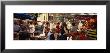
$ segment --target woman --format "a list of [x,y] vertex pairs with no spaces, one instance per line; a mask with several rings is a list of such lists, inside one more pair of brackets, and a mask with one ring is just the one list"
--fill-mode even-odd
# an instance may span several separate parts
[[29,27],[29,29],[30,37],[34,37],[35,27],[32,21],[31,20]]
[[50,29],[49,26],[49,22],[46,22],[44,27],[44,31],[46,38],[47,36],[47,35]]
[[78,27],[75,23],[72,23],[72,26],[70,31],[72,38],[72,39],[76,39],[77,35],[77,31]]
[[67,40],[67,36],[68,32],[67,26],[65,22],[63,22],[61,26],[61,33],[60,40]]
[[60,25],[59,27],[60,23],[58,22],[56,26],[56,33],[60,33]]
[[79,31],[81,31],[82,25],[83,27],[82,21],[79,21],[78,28]]

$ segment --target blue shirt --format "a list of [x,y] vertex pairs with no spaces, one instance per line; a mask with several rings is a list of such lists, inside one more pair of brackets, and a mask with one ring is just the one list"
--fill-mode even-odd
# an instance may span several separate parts
[[46,39],[50,40],[50,35],[54,33],[48,32],[47,36],[49,37]]

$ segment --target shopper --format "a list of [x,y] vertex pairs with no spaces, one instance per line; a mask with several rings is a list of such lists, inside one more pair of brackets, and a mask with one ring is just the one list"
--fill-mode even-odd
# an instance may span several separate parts
[[35,27],[33,22],[31,21],[29,25],[29,28],[30,38],[33,37],[34,37]]
[[67,40],[67,36],[68,32],[67,25],[65,22],[63,22],[61,28],[61,33],[60,40]]
[[74,23],[72,23],[72,26],[70,30],[70,33],[72,37],[72,39],[76,39],[77,35],[78,30],[77,32],[78,28],[78,26]]
[[44,31],[46,38],[47,36],[47,35],[50,29],[49,26],[49,22],[46,22],[44,27]]
[[19,36],[19,40],[28,40],[30,36],[29,35],[27,31],[25,31],[27,30],[23,28],[21,32],[20,30]]
[[50,40],[55,40],[55,29],[54,28],[52,29],[48,32],[48,36],[47,39]]
[[20,31],[20,27],[17,21],[17,19],[14,23],[14,32],[18,32],[17,33]]

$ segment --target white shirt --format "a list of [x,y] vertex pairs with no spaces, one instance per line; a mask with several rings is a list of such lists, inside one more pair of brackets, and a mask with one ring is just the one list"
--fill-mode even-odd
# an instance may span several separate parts
[[83,24],[81,22],[78,24],[78,28],[80,31],[80,27],[81,28]]
[[35,31],[35,26],[34,25],[30,25],[29,28],[30,28],[29,32],[32,33]]
[[71,29],[72,26],[70,22],[68,23],[67,24],[67,28],[70,29]]
[[50,23],[50,29],[53,29],[54,28],[54,24],[52,23]]

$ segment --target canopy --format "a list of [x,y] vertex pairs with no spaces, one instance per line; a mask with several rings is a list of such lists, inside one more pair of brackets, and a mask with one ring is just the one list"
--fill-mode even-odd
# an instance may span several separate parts
[[34,19],[35,17],[29,13],[14,13],[14,18],[23,19],[23,20],[26,19]]

